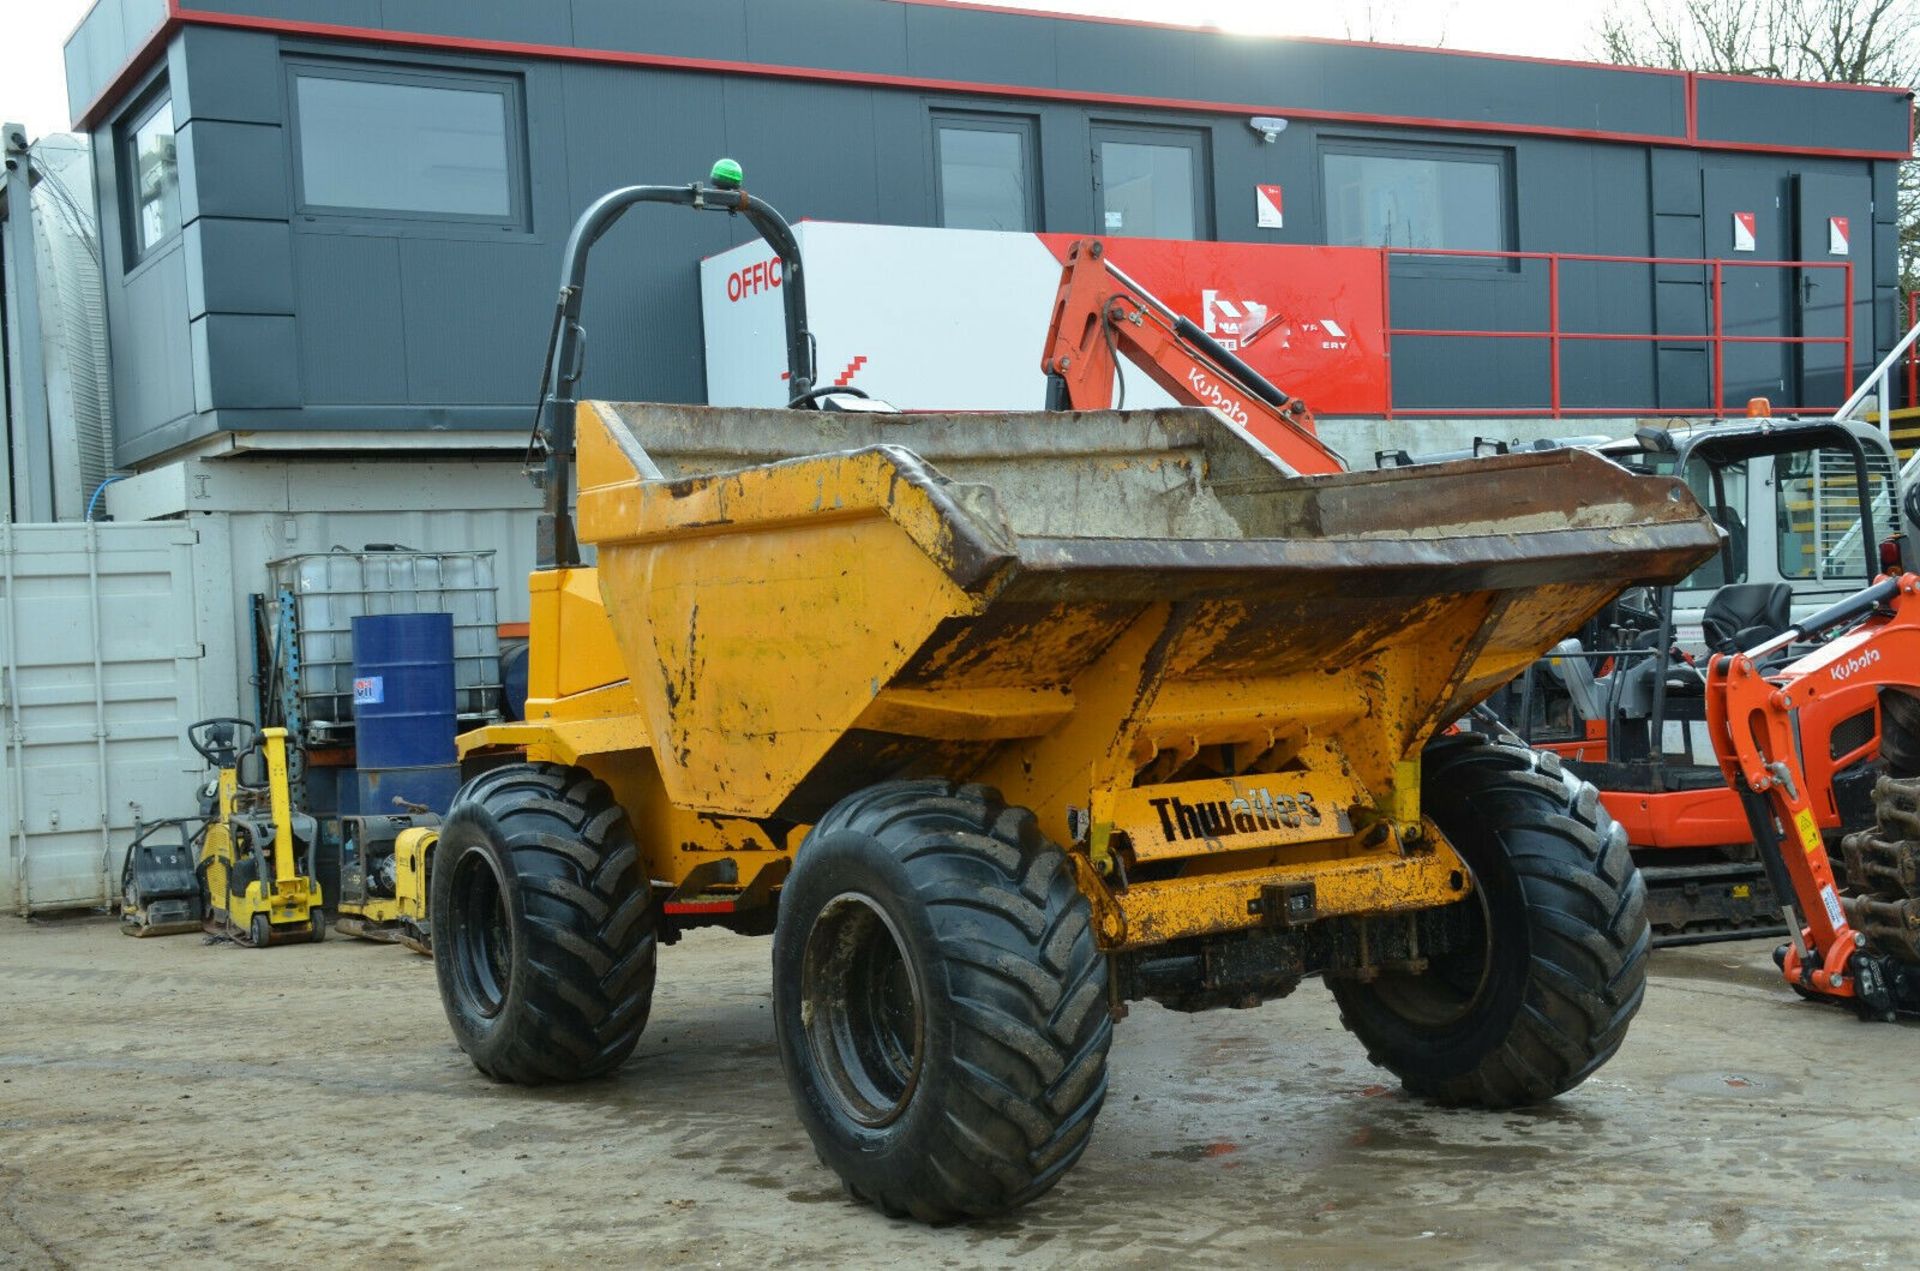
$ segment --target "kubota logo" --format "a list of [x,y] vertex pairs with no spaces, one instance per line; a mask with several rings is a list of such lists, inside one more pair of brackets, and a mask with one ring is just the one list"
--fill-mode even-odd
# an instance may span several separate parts
[[1835,681],[1844,681],[1860,670],[1880,660],[1881,654],[1877,648],[1869,648],[1862,653],[1830,668],[1830,678]]
[[1203,402],[1219,412],[1233,423],[1244,426],[1250,423],[1249,414],[1240,400],[1224,391],[1221,386],[1198,368],[1190,368],[1188,372],[1189,384]]
[[1321,824],[1322,818],[1310,792],[1276,796],[1264,787],[1236,799],[1188,803],[1174,796],[1148,800],[1158,815],[1163,834],[1168,842],[1179,840],[1213,839]]

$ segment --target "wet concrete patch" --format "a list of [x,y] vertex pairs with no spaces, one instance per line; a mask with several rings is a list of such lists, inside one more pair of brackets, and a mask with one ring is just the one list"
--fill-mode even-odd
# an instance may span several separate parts
[[[1348,1266],[1680,1264],[1907,1266],[1919,1196],[1913,1029],[1862,1026],[1843,1014],[1776,1000],[1765,943],[1657,954],[1646,1006],[1619,1057],[1583,1087],[1544,1109],[1486,1114],[1426,1107],[1368,1064],[1317,988],[1256,1011],[1184,1016],[1142,1006],[1117,1030],[1109,1100],[1086,1157],[1059,1187],[1014,1218],[929,1231],[856,1205],[816,1159],[788,1104],[766,1008],[766,945],[701,933],[666,951],[651,1025],[634,1060],[608,1079],[565,1089],[523,1090],[486,1083],[451,1044],[429,966],[397,949],[341,941],[259,954],[207,949],[185,939],[130,942],[102,923],[37,930],[0,918],[0,1266],[221,1263],[549,1265],[553,1262],[982,1266]],[[224,996],[201,992],[212,958],[226,994],[298,1009],[300,1029],[250,1032],[239,1047]],[[312,1128],[273,1170],[241,1168],[209,1131],[217,1108],[224,1142],[272,1142],[290,1106]]]

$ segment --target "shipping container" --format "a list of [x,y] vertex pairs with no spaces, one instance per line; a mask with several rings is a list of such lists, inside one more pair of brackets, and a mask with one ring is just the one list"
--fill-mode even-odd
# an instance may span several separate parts
[[104,905],[118,894],[120,865],[127,845],[142,824],[195,812],[205,767],[183,739],[188,724],[210,713],[203,683],[206,661],[196,602],[196,532],[186,523],[0,525],[0,818],[7,840],[0,858],[0,893],[9,909],[22,913]]

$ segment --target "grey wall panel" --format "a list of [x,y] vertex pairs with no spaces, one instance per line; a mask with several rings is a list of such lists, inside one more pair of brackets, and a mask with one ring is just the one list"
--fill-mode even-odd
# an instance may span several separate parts
[[1284,116],[1289,108],[1304,109],[1322,107],[1327,98],[1326,67],[1320,45],[1273,41],[1241,37],[1204,42],[1199,56],[1200,94],[1204,99],[1273,108],[1272,113]]
[[215,314],[193,321],[190,332],[195,370],[195,402],[201,411],[232,408],[296,407],[302,399],[294,318],[287,316]]
[[208,312],[290,315],[296,311],[292,255],[292,234],[286,222],[202,217],[187,226],[182,234],[186,257],[189,317],[198,317]]
[[193,0],[192,8],[215,12],[369,28],[381,26],[381,0]]
[[[399,240],[409,400],[416,404],[486,404],[536,401],[544,342],[550,326],[551,304],[557,272],[552,252],[543,245],[502,245],[482,242],[407,238]],[[597,351],[590,331],[588,357]]]
[[178,131],[181,213],[184,222],[203,216],[286,219],[289,214],[289,161],[284,130],[277,126],[205,120],[189,124]]
[[176,246],[147,261],[118,288],[111,311],[120,316],[111,323],[116,440],[122,450],[149,433],[194,412],[192,361],[188,329],[184,250]]
[[1061,24],[1045,19],[996,14],[993,23],[978,20],[984,15],[906,5],[907,55],[904,73],[923,78],[1006,84],[1052,85],[1057,81],[1056,50]]
[[[876,91],[865,87],[821,85],[804,86],[743,77],[726,80],[724,88],[727,152],[745,165],[753,186],[779,202],[787,215],[836,220],[872,220],[877,214],[880,173],[874,168]],[[892,109],[918,109],[910,97],[891,96],[886,106]]]
[[1702,201],[1698,154],[1694,152],[1656,146],[1648,151],[1648,157],[1651,187],[1651,209],[1655,214],[1697,216],[1701,213]]
[[582,47],[627,50],[644,50],[670,56],[737,59],[745,55],[746,35],[745,0],[704,0],[697,4],[638,5],[631,0],[572,0],[574,38]]
[[106,88],[117,68],[131,51],[126,35],[121,0],[97,0],[63,48],[70,113],[76,120],[98,94]]
[[845,4],[845,0],[746,0],[747,58],[755,61],[831,69],[901,74],[907,62],[907,10],[913,6],[884,3]]
[[278,37],[268,33],[205,27],[187,27],[175,40],[169,55],[176,121],[207,120],[277,125],[283,123],[287,112]]
[[381,26],[404,31],[429,31],[456,36],[566,46],[574,42],[571,7],[565,0],[411,0],[380,0]]
[[[1055,39],[1056,80],[1060,88],[1191,100],[1205,91],[1212,98],[1214,90],[1201,88],[1199,46],[1209,38],[1196,32],[1157,30],[1139,27],[1086,23],[1063,28]],[[1142,93],[1142,84],[1154,84],[1153,91]]]
[[1911,97],[1839,87],[1822,87],[1742,80],[1735,81],[1701,78],[1697,90],[1699,136],[1703,139],[1792,146],[1801,145],[1900,151],[1908,149]]
[[406,371],[403,286],[398,242],[391,238],[295,233],[293,237],[298,314],[296,330],[302,377],[309,400],[317,405],[400,404],[409,399]]
[[[734,218],[670,207],[639,207],[596,245],[584,317],[590,343],[586,390],[615,397],[702,401],[705,383],[698,312],[697,261],[750,237],[751,228]],[[638,75],[614,68],[578,66],[566,68],[567,130],[578,156],[570,166],[569,215],[614,186],[638,183],[678,183],[704,176],[715,157],[730,152],[723,81],[715,77],[677,73]],[[807,211],[762,172],[757,149],[743,152],[749,186],[796,219]],[[533,304],[551,303],[552,283],[548,281]],[[550,256],[552,274],[558,275],[558,248]]]
[[1685,129],[1683,80],[1679,76],[1490,58],[1481,59],[1359,45],[1313,45],[1323,69],[1323,97],[1306,105],[1365,114],[1481,120],[1564,128],[1681,137]]
[[163,25],[166,17],[166,0],[98,0],[67,40],[63,53],[70,113],[75,120],[102,93],[153,33]]

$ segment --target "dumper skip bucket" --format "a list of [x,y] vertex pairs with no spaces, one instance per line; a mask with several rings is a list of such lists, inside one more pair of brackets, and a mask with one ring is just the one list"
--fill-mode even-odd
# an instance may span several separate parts
[[1330,477],[1285,477],[1246,435],[1200,410],[1067,414],[875,415],[586,402],[579,417],[581,537],[597,548],[599,592],[671,799],[709,813],[808,821],[848,791],[894,775],[1013,778],[1036,737],[1068,738],[1095,768],[1148,767],[1169,752],[1229,740],[1272,747],[1341,739],[1358,782],[1386,793],[1428,736],[1455,720],[1630,584],[1678,579],[1717,548],[1717,533],[1679,481],[1636,476],[1588,451],[1561,450]]

